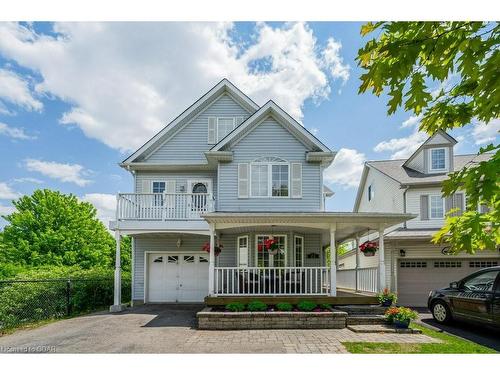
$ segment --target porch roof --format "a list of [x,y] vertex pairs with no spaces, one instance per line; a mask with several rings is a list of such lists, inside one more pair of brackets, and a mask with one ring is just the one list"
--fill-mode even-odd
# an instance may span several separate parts
[[212,212],[203,214],[202,217],[210,224],[214,224],[215,228],[220,230],[239,227],[279,225],[316,229],[320,232],[329,233],[331,224],[336,226],[336,239],[339,241],[344,241],[372,230],[378,230],[382,226],[386,228],[406,221],[417,217],[411,214],[388,213],[338,212],[229,212]]

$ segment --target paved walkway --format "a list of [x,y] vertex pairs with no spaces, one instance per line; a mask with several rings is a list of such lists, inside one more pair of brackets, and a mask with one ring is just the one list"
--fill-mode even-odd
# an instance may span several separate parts
[[203,306],[191,305],[151,305],[134,308],[119,314],[99,313],[61,321],[34,329],[19,331],[11,335],[0,337],[0,352],[21,352],[94,353],[347,353],[341,342],[351,341],[414,343],[435,342],[437,341],[424,335],[384,334],[371,333],[367,334],[355,333],[347,329],[315,330],[259,330],[237,331],[200,331],[195,329],[195,313]]

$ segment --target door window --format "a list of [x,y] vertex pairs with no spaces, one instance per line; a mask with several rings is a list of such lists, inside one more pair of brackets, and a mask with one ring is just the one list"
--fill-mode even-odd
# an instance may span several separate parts
[[492,291],[496,278],[498,275],[499,271],[488,271],[490,272],[485,272],[470,279],[466,280],[463,284],[463,288],[467,291],[477,291],[481,292]]

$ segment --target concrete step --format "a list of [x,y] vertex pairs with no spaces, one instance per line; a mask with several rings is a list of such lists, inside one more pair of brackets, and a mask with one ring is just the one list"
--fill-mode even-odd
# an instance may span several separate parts
[[348,315],[346,321],[347,325],[361,325],[380,324],[384,324],[386,323],[386,319],[384,315]]
[[409,328],[407,329],[396,328],[393,326],[382,324],[368,324],[366,325],[348,325],[347,328],[352,331],[358,333],[401,333],[414,334],[418,334],[422,333],[421,330]]
[[350,315],[383,315],[387,308],[379,305],[347,305],[343,306],[335,306],[336,309],[347,312]]

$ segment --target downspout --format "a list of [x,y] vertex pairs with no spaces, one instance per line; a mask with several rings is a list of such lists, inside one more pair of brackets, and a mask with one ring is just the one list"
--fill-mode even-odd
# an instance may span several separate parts
[[[404,187],[403,197],[403,213],[406,214],[407,212],[406,194],[409,188],[409,186],[405,186],[407,187],[401,186],[403,187]],[[407,222],[406,220],[403,224],[403,228],[406,229],[407,229]]]

